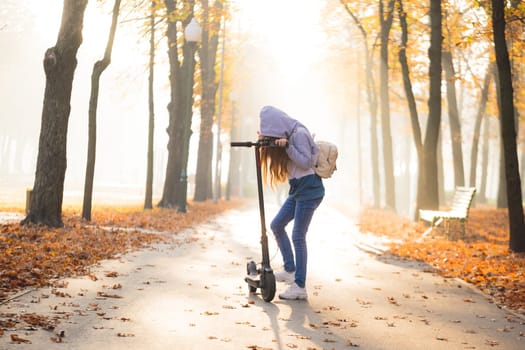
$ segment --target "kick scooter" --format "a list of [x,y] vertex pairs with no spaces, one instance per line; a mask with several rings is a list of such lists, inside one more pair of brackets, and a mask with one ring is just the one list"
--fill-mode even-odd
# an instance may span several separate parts
[[271,147],[276,145],[270,140],[259,140],[256,142],[231,142],[231,147],[254,147],[255,153],[257,180],[259,206],[261,226],[261,235],[262,261],[259,267],[254,261],[247,262],[247,277],[244,278],[248,285],[250,293],[255,293],[259,287],[264,301],[269,302],[274,298],[276,290],[276,283],[275,276],[271,267],[268,249],[268,239],[266,231],[263,190],[261,172],[260,147]]

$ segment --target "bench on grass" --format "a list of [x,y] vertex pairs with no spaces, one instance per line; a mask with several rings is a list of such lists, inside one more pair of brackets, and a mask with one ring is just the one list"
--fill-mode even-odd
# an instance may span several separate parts
[[425,236],[433,230],[437,226],[444,222],[445,233],[449,238],[450,224],[452,222],[458,222],[461,226],[461,237],[465,237],[465,224],[468,218],[469,210],[473,200],[476,191],[476,187],[456,187],[450,208],[448,211],[423,210],[419,210],[419,219],[430,223],[430,228],[422,235]]

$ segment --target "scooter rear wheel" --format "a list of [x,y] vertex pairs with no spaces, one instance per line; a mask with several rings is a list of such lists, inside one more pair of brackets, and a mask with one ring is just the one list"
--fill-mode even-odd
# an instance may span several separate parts
[[[249,261],[251,262],[247,263],[247,273],[249,276],[253,276],[258,274],[257,267],[256,263],[253,261]],[[251,285],[248,285],[250,294],[251,293],[256,293],[257,288]]]
[[264,301],[268,302],[272,301],[275,295],[276,289],[276,284],[275,275],[271,272],[267,272],[263,270],[262,272],[261,279],[261,293]]

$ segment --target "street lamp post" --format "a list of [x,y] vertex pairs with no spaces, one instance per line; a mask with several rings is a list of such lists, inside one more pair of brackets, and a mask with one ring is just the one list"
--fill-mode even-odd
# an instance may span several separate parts
[[184,101],[183,116],[183,122],[182,143],[183,147],[182,152],[182,164],[180,177],[179,196],[179,202],[177,211],[183,213],[187,211],[186,205],[187,197],[187,181],[188,183],[187,169],[189,154],[189,141],[191,134],[191,123],[193,99],[193,78],[195,66],[195,60],[194,56],[197,48],[197,44],[201,39],[201,27],[193,17],[184,30],[185,41],[185,45],[188,45],[188,55],[184,54],[184,61],[183,65],[185,69],[182,69],[183,74],[187,74],[184,85],[182,88],[187,89],[187,97]]
[[225,58],[226,30],[226,22],[224,18],[223,19],[222,46],[221,51],[221,64],[220,68],[219,89],[218,113],[217,116],[217,128],[216,151],[215,174],[215,189],[213,192],[213,201],[215,204],[221,196],[221,167],[220,169],[222,151],[220,138],[221,134],[221,119],[222,115],[223,95],[224,64]]

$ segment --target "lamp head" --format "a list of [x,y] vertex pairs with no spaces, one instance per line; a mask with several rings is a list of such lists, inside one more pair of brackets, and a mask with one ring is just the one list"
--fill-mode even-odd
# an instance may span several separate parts
[[193,17],[190,22],[186,27],[184,31],[185,39],[188,42],[200,42],[201,40],[201,33],[202,31],[200,26],[197,21]]

